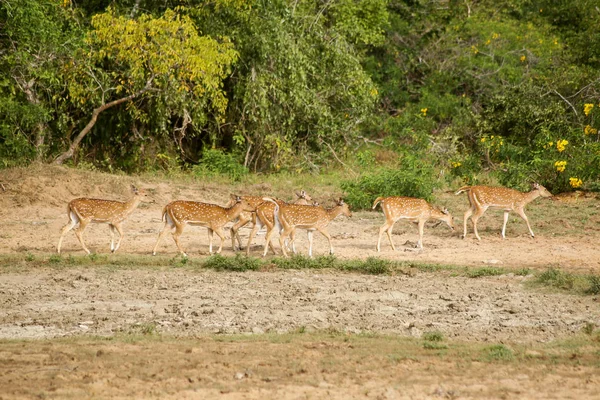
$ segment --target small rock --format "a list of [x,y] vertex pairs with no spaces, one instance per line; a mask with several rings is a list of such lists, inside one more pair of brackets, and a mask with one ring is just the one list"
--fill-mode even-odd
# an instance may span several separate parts
[[488,264],[502,264],[502,261],[500,260],[495,259],[492,259],[488,260],[484,260],[483,263]]

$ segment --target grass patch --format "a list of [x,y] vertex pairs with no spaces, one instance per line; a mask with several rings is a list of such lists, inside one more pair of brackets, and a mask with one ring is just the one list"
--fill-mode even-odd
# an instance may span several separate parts
[[257,258],[242,256],[240,253],[233,257],[226,257],[219,254],[215,254],[205,260],[202,264],[202,268],[213,269],[219,271],[234,271],[241,272],[250,270],[253,271],[260,269],[263,265],[263,261]]
[[597,295],[600,294],[600,276],[593,274],[577,274],[568,272],[555,268],[550,268],[536,276],[536,277],[533,283],[537,286],[547,287],[560,290],[560,291],[573,292],[577,294]]
[[512,361],[514,358],[514,352],[509,348],[502,344],[497,344],[499,345],[494,345],[486,347],[482,351],[482,357],[484,361],[492,362],[495,361]]
[[484,267],[480,268],[472,269],[467,269],[466,276],[473,278],[478,278],[488,276],[496,276],[506,274],[506,272],[504,269],[495,267]]

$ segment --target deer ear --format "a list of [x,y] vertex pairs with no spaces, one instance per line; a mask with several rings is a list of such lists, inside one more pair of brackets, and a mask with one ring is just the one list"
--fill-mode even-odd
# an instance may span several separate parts
[[235,200],[239,197],[235,194],[231,193],[230,196],[231,199]]
[[448,209],[444,207],[441,211],[442,213],[448,215],[449,213]]

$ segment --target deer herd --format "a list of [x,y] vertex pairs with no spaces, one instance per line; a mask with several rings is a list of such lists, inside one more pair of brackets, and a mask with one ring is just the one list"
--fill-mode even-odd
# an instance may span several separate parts
[[[279,243],[283,255],[287,257],[289,248],[296,254],[294,242],[296,229],[306,230],[309,244],[308,254],[312,258],[313,233],[318,230],[328,241],[330,254],[334,253],[330,235],[327,230],[328,225],[339,215],[351,216],[350,208],[340,197],[332,208],[325,208],[315,201],[304,191],[300,191],[294,203],[288,203],[270,196],[241,196],[233,195],[226,206],[195,201],[175,200],[164,206],[161,216],[164,223],[153,250],[155,256],[161,239],[170,231],[177,247],[183,256],[188,257],[179,240],[186,225],[198,225],[208,228],[209,252],[213,254],[213,237],[215,232],[221,240],[216,253],[220,253],[225,240],[224,227],[230,222],[237,221],[230,229],[233,250],[242,249],[242,242],[238,232],[240,228],[251,222],[252,227],[246,247],[246,255],[250,254],[251,243],[259,230],[264,226],[267,230],[263,256],[267,255],[269,249],[276,254],[272,241],[273,235],[279,232]],[[69,221],[62,229],[57,248],[59,254],[64,236],[73,229],[85,253],[90,253],[83,239],[83,233],[89,223],[108,223],[111,235],[110,252],[117,252],[123,237],[121,224],[137,207],[147,194],[132,185],[132,197],[126,202],[120,201],[86,198],[75,199],[68,203],[67,210]],[[553,196],[547,189],[536,183],[528,193],[502,187],[482,186],[463,186],[455,194],[467,193],[470,206],[463,218],[463,239],[467,237],[467,220],[472,220],[475,237],[481,241],[477,228],[477,221],[489,207],[504,210],[502,236],[504,240],[509,211],[514,211],[526,222],[530,235],[534,235],[524,210],[525,206],[537,198]],[[419,239],[416,247],[423,249],[424,224],[429,220],[437,220],[439,224],[443,222],[454,232],[453,218],[447,209],[438,209],[423,199],[410,197],[394,196],[390,197],[379,197],[374,201],[373,209],[380,205],[386,219],[380,229],[376,249],[380,253],[382,235],[386,233],[393,251],[392,231],[394,224],[402,218],[418,225]],[[118,242],[114,244],[114,230],[119,234]]]

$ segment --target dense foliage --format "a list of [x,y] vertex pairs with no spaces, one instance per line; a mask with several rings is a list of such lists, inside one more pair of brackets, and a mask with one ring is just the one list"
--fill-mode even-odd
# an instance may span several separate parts
[[493,182],[524,190],[535,180],[555,192],[578,189],[600,190],[600,28],[597,23],[600,0],[327,0],[142,0],[73,2],[69,0],[0,0],[0,166],[7,167],[36,160],[65,162],[130,172],[151,169],[192,168],[197,175],[224,173],[237,180],[249,171],[317,172],[337,165],[354,173],[342,186],[359,206],[368,207],[368,196],[398,194],[428,196],[435,185]]

